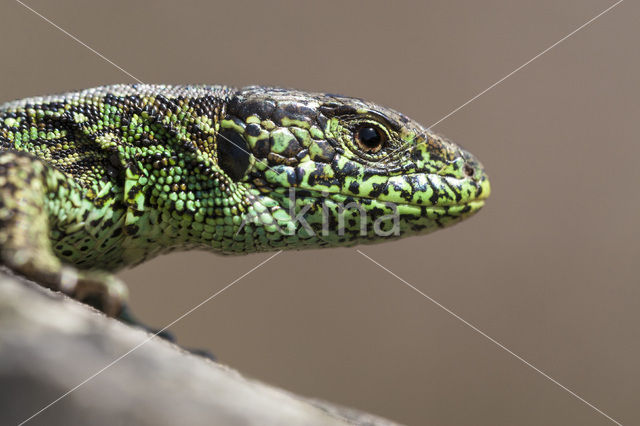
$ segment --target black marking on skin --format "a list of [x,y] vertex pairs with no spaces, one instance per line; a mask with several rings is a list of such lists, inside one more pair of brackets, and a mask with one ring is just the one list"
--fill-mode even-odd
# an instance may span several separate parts
[[340,189],[341,185],[341,181],[333,177],[329,178],[321,174],[317,174],[313,171],[309,176],[308,180],[309,184],[314,186],[316,185],[320,185],[328,188],[334,186]]
[[343,168],[338,168],[334,161],[333,169],[336,170],[336,176],[340,178],[344,178],[346,176],[357,176],[359,172],[359,168],[352,162],[346,162]]
[[245,129],[245,133],[250,136],[256,137],[260,135],[261,131],[261,127],[257,124],[253,123],[251,123],[247,125]]
[[312,118],[316,116],[316,109],[307,106],[299,102],[280,102],[272,115],[273,121],[283,125],[282,120],[285,118],[310,123]]
[[326,116],[320,113],[318,113],[318,115],[316,117],[316,122],[320,129],[325,129],[327,125],[327,122],[328,120]]
[[244,121],[239,118],[235,116],[227,116],[226,119],[229,120],[233,121],[239,128],[244,128]]
[[127,197],[132,200],[133,200],[138,192],[139,192],[140,188],[138,185],[133,185],[128,192]]
[[410,204],[412,203],[412,196],[413,192],[414,191],[405,189],[404,186],[399,183],[395,182],[391,184],[395,191],[400,193],[400,197]]
[[354,181],[352,182],[351,182],[348,188],[349,191],[355,194],[358,194],[359,192],[359,183],[355,181]]
[[314,142],[318,148],[320,148],[321,152],[314,155],[313,160],[319,162],[324,162],[328,163],[332,162],[336,154],[336,150],[326,141],[321,140],[317,140]]
[[431,187],[433,192],[429,199],[431,205],[436,205],[440,197],[440,192],[439,188],[435,185],[434,185],[432,181],[427,176],[429,186]]
[[296,154],[295,158],[299,161],[301,161],[308,153],[308,149],[302,149]]
[[390,175],[389,174],[388,170],[382,169],[378,169],[370,167],[368,167],[364,169],[361,179],[362,182],[366,182],[368,180],[373,177],[384,176]]
[[238,116],[244,120],[248,117],[254,115],[258,116],[262,120],[270,119],[276,107],[276,103],[270,100],[258,99],[259,100],[245,99],[235,95],[228,104],[227,110],[230,114]]
[[249,149],[247,144],[243,137],[238,133],[232,130],[224,130],[219,133],[217,140],[217,151],[218,165],[232,180],[237,181],[243,177],[248,169],[250,158],[248,151]]
[[372,186],[372,190],[366,195],[371,198],[377,198],[382,194],[388,194],[388,186],[386,183],[382,183],[378,184],[373,182]]
[[382,216],[386,213],[389,213],[383,209],[379,207],[372,207],[369,211],[369,213],[368,213],[372,219],[375,219]]
[[415,162],[424,161],[424,156],[423,158],[424,151],[420,149],[412,149],[410,155],[410,160],[415,163]]
[[462,195],[460,191],[458,191],[449,183],[447,179],[443,179],[443,180],[447,186],[448,187],[450,188],[453,193],[454,193],[456,202],[459,203],[462,199]]
[[429,200],[431,204],[432,205],[436,205],[439,199],[439,195],[436,189],[435,191],[435,188]]
[[267,159],[269,163],[269,164],[276,165],[281,165],[294,166],[298,164],[299,162],[297,159],[293,158],[285,157],[281,155],[271,152],[267,155]]
[[[140,228],[136,225],[134,224],[130,224],[125,227],[125,233],[130,236],[136,235],[139,229]],[[103,242],[103,246],[107,245],[106,244],[106,240],[104,244]]]
[[357,109],[353,106],[340,104],[332,104],[328,103],[319,107],[320,112],[330,117],[335,116],[352,115],[357,113]]
[[[282,157],[292,158],[296,157],[297,153],[301,151],[301,147],[297,140],[298,139],[292,138],[288,141],[287,146],[279,155],[284,156]],[[271,140],[271,145],[273,145],[273,143]],[[270,136],[270,140],[272,139]]]
[[295,170],[296,186],[299,186],[302,182],[304,178],[305,172],[304,170],[299,167],[296,167]]

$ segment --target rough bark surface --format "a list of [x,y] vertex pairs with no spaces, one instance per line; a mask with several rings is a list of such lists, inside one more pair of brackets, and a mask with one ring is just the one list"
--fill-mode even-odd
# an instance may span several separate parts
[[334,425],[358,425],[387,426],[397,424],[376,416],[317,400],[304,398],[245,377],[228,367],[191,354],[172,344],[158,338],[153,338],[115,363],[117,359],[149,338],[150,334],[106,317],[86,306],[14,275],[0,267],[0,425],[19,424],[104,368],[108,368],[30,420],[29,425]]

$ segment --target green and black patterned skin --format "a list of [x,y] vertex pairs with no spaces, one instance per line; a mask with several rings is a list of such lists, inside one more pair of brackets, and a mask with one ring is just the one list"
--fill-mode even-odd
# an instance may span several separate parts
[[[399,113],[360,99],[264,87],[235,88],[212,86],[116,85],[57,95],[25,99],[0,105],[0,261],[18,273],[82,300],[91,300],[109,314],[117,314],[127,290],[111,273],[168,251],[197,249],[231,253],[353,245],[425,233],[454,224],[480,210],[490,190],[486,174],[472,155]],[[304,210],[304,227],[295,216]]]

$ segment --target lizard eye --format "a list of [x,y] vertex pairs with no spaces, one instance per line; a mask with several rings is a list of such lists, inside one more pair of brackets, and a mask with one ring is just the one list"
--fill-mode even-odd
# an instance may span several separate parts
[[371,125],[365,125],[356,129],[355,136],[356,141],[360,147],[367,153],[375,153],[380,150],[386,141],[386,135],[378,127]]

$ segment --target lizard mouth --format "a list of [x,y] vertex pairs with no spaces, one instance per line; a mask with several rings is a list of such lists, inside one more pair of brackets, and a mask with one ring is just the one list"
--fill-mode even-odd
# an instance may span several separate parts
[[300,186],[281,187],[272,189],[271,196],[278,194],[277,198],[288,198],[288,202],[281,205],[296,205],[300,207],[310,204],[321,210],[325,208],[333,209],[336,214],[349,209],[359,210],[373,216],[396,214],[407,221],[432,222],[439,224],[448,221],[457,221],[477,213],[484,205],[491,192],[489,181],[484,171],[480,170],[471,177],[459,178],[443,175],[419,173],[363,179],[346,180],[340,185],[327,186],[320,191],[312,185],[307,186],[304,181]]
[[[342,192],[330,192],[324,191],[322,195],[334,198],[339,202],[343,201],[364,200],[362,201],[381,203],[394,204],[398,206],[408,206],[427,209],[436,211],[443,211],[450,210],[453,208],[460,208],[462,209],[468,207],[477,210],[484,206],[487,196],[483,196],[478,198],[465,201],[456,202],[454,201],[441,203],[433,205],[416,202],[408,202],[403,199],[394,199],[390,198],[374,197],[359,195],[346,194]],[[298,192],[302,193],[307,192],[304,188],[298,188]]]
[[[481,172],[475,176],[461,179],[448,176],[418,173],[386,177],[382,180],[370,182],[363,180],[356,183],[346,184],[336,190],[324,190],[322,195],[330,197],[339,202],[351,202],[359,200],[377,204],[394,204],[399,207],[413,207],[432,211],[453,213],[458,212],[478,211],[483,206],[491,191],[489,180],[485,173]],[[303,191],[314,189],[301,187],[296,188]]]

